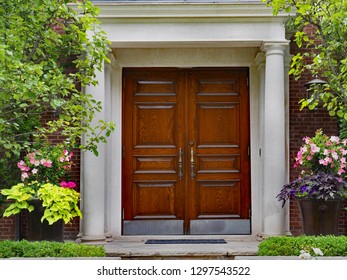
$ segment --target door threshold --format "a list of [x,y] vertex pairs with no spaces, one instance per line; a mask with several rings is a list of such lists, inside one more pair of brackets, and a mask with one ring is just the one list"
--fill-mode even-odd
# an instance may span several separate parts
[[257,240],[257,236],[253,235],[137,235],[127,236],[123,235],[121,236],[117,236],[113,237],[113,240],[118,241],[116,240],[123,241],[131,241],[144,242],[150,239],[168,239],[172,240],[177,239],[223,239],[227,241],[255,241]]

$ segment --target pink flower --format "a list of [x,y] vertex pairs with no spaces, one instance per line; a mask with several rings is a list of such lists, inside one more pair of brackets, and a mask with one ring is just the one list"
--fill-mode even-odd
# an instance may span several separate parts
[[21,175],[21,180],[23,181],[30,176],[29,175],[27,172],[22,172]]
[[307,157],[308,162],[309,161],[313,159],[312,158],[309,154]]
[[66,181],[62,181],[60,184],[61,187],[66,188],[75,188],[76,186],[76,184],[75,183],[71,181],[67,182]]
[[320,148],[315,144],[314,143],[310,143],[311,151],[311,155],[312,155],[320,151]]
[[73,182],[71,181],[69,182],[68,183],[68,188],[75,188],[76,186],[77,185]]
[[331,142],[335,143],[339,143],[340,140],[339,137],[335,136],[331,136],[330,139]]
[[307,136],[303,138],[303,140],[307,145],[309,143],[310,139],[311,138]]
[[333,158],[336,160],[338,160],[338,155],[335,150],[332,150],[331,155],[332,155],[332,159]]
[[345,170],[341,168],[341,169],[338,170],[338,175],[342,175],[340,174],[347,172]]
[[26,165],[24,161],[22,160],[17,163],[18,168],[22,171],[30,171],[30,168],[27,166]]
[[64,160],[64,157],[59,157],[59,161],[62,162],[64,162],[65,158]]
[[45,167],[49,167],[48,168],[52,166],[52,161],[51,160],[41,159],[41,164],[45,166]]

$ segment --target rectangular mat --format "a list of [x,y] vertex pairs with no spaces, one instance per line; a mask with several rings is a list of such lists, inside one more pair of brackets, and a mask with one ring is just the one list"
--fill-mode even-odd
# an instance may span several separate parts
[[148,240],[144,243],[147,244],[226,244],[227,242],[223,239],[156,239],[151,239],[153,240]]

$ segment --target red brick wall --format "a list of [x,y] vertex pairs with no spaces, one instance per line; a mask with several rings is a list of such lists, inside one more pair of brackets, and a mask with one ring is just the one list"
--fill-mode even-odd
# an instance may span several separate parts
[[15,217],[13,216],[14,217],[4,218],[0,218],[0,240],[14,240],[15,238]]
[[[307,93],[304,84],[314,78],[309,75],[303,75],[297,82],[291,75],[290,80],[290,125],[290,167],[291,165],[290,174],[290,178],[291,180],[298,176],[298,171],[293,168],[295,156],[303,142],[302,143],[302,138],[306,136],[314,136],[316,130],[322,128],[324,133],[328,135],[338,135],[338,125],[336,119],[329,116],[325,109],[318,109],[312,111],[308,109],[300,110],[300,106],[299,101],[306,96]],[[292,201],[290,204],[290,227],[293,235],[298,235],[302,233],[302,227],[301,223],[300,212],[296,201]],[[340,215],[339,228],[340,234],[347,234],[347,211],[343,210]],[[300,51],[293,42],[291,45],[291,53],[295,54]],[[312,28],[306,28],[306,32],[313,32]]]

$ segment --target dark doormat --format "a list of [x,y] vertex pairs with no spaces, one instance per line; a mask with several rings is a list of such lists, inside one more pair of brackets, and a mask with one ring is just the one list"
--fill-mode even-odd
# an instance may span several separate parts
[[152,239],[146,241],[145,244],[226,244],[227,242],[223,239]]

